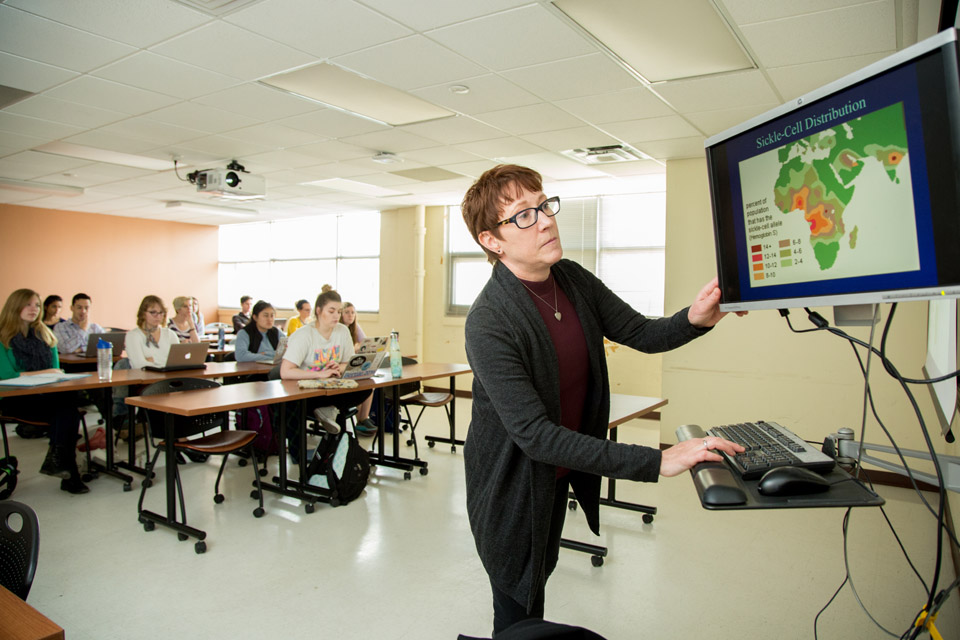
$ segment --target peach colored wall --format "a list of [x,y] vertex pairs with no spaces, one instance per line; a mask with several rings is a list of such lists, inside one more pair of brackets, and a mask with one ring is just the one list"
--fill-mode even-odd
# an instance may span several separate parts
[[206,320],[211,323],[217,316],[218,227],[0,204],[0,301],[4,301],[13,290],[23,287],[37,290],[42,297],[58,293],[64,300],[63,318],[69,317],[70,298],[81,290],[92,297],[91,319],[102,325],[132,329],[140,300],[147,294],[160,295],[172,312],[172,299],[180,294],[198,297]]

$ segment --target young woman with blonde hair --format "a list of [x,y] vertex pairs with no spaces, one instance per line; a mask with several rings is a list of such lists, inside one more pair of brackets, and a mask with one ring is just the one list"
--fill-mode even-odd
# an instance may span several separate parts
[[[19,289],[10,294],[0,313],[0,379],[8,379],[20,376],[59,371],[59,361],[56,338],[42,320],[40,295],[31,289]],[[2,404],[4,415],[50,424],[50,447],[40,469],[41,473],[61,478],[61,489],[75,495],[90,491],[81,480],[74,453],[80,418],[77,406],[78,398],[75,393],[62,392],[4,398]]]

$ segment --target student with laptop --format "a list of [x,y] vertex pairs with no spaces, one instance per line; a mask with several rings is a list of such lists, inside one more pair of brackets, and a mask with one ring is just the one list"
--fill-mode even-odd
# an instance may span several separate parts
[[268,362],[273,363],[278,352],[282,354],[287,342],[287,338],[275,325],[276,311],[270,303],[260,300],[253,306],[251,322],[238,332],[235,344],[235,357],[238,362]]
[[[42,321],[40,298],[36,292],[29,289],[19,289],[10,294],[0,313],[0,380],[26,375],[59,372],[59,360],[56,337]],[[40,470],[43,474],[61,478],[61,490],[74,494],[88,493],[89,489],[81,480],[75,457],[75,446],[80,420],[76,393],[62,392],[4,398],[2,403],[4,415],[50,424],[50,445]]]
[[81,292],[73,296],[70,309],[72,314],[70,320],[56,324],[53,331],[58,340],[58,349],[60,353],[76,353],[85,352],[87,348],[89,335],[93,333],[104,333],[104,329],[100,325],[89,320],[89,313],[92,302],[90,296]]
[[195,343],[200,341],[200,336],[191,314],[192,314],[192,298],[185,296],[177,296],[173,301],[173,306],[176,314],[169,321],[168,327],[175,333],[181,343],[191,342]]
[[131,369],[141,369],[147,366],[165,367],[171,345],[179,344],[179,339],[173,331],[165,327],[166,323],[167,310],[161,298],[154,295],[148,295],[141,301],[137,314],[137,327],[126,334],[125,346],[130,363]]
[[[280,377],[285,380],[316,379],[339,377],[347,360],[355,353],[348,328],[340,322],[342,303],[339,293],[332,289],[318,295],[314,309],[314,322],[299,329],[289,338],[280,369]],[[322,427],[331,433],[338,433],[344,426],[343,412],[362,403],[373,393],[371,389],[328,396],[321,396],[307,401],[307,406]],[[291,430],[289,437],[292,455],[298,455],[300,420],[298,419]],[[334,407],[341,413],[334,422],[322,411],[326,407]],[[357,430],[358,434],[370,433],[358,425]]]

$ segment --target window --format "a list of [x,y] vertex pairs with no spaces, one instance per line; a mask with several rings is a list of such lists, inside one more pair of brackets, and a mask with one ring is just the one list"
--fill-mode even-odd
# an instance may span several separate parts
[[[662,316],[664,292],[665,192],[662,188],[651,193],[573,198],[561,197],[561,211],[556,217],[565,257],[578,263],[596,275],[613,291],[635,309],[648,316]],[[447,211],[448,315],[464,315],[490,276],[490,267],[483,252],[473,240],[463,222],[459,207],[450,206]]]
[[218,302],[220,306],[236,307],[242,294],[266,300],[278,307],[292,308],[298,299],[315,300],[323,284],[330,284],[361,312],[379,312],[380,214],[362,212],[256,223],[221,226],[219,230],[219,271]]

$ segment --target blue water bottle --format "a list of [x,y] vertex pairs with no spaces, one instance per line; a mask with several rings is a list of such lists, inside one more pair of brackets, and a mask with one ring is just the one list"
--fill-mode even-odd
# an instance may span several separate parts
[[218,350],[223,351],[225,346],[225,330],[222,325],[218,327]]
[[100,337],[97,343],[97,365],[98,377],[100,381],[110,381],[112,378],[113,353],[112,344]]
[[397,379],[402,378],[402,356],[400,350],[398,332],[394,330],[391,332],[390,345],[390,360],[391,374],[392,378]]

